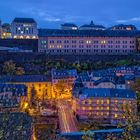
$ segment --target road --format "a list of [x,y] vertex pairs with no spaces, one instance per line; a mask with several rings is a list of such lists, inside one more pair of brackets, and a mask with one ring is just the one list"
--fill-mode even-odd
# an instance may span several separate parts
[[59,110],[58,108],[59,121],[61,133],[78,132],[76,131],[78,131],[77,128],[74,116],[72,112],[72,110],[69,105],[66,105],[68,104],[64,101],[59,101],[58,104]]

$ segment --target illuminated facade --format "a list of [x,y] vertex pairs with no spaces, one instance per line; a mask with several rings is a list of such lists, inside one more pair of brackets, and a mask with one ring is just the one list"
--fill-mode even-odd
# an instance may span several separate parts
[[36,97],[40,100],[41,100],[51,99],[52,97],[52,88],[51,79],[48,78],[48,77],[41,75],[23,75],[21,76],[2,76],[0,79],[2,81],[5,83],[19,84],[23,84],[27,86],[27,93],[29,103],[31,99],[32,99],[31,96],[32,92],[31,94],[33,88],[34,88],[36,93]]
[[30,18],[15,18],[12,23],[11,25],[12,37],[13,38],[18,39],[16,38],[21,39],[37,39],[38,34],[37,25],[37,24],[34,19]]
[[137,52],[136,37],[136,36],[135,32],[127,31],[123,31],[103,30],[74,30],[76,31],[68,30],[55,30],[51,29],[47,30],[48,29],[44,30],[39,30],[39,32],[38,51],[41,52],[52,54],[59,54],[63,55],[70,54],[129,54]]
[[126,90],[110,89],[89,89],[85,88],[79,92],[79,96],[74,96],[73,105],[73,109],[76,115],[81,119],[92,119],[98,121],[99,121],[102,123],[115,125],[119,123],[120,122],[125,122],[126,116],[126,111],[128,108],[128,111],[134,115],[136,114],[136,96],[134,92],[130,90]]
[[[59,98],[71,98],[72,96],[72,92],[71,94],[73,83],[74,85],[74,81],[76,80],[77,75],[77,71],[76,69],[68,70],[60,70],[52,69],[51,73],[52,77],[53,93],[54,98],[56,93],[56,97]],[[64,94],[60,95],[62,96],[57,95],[57,91],[61,89],[59,88],[62,88],[62,86],[65,88]],[[63,85],[60,84],[64,84],[64,87]]]

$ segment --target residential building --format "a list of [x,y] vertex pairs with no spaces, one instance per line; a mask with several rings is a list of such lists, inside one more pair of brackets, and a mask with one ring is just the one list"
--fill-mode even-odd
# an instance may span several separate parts
[[8,113],[2,112],[4,113],[0,113],[0,124],[1,136],[1,140],[15,140],[19,139],[24,140],[28,140],[32,139],[32,126],[33,120],[32,122],[32,117],[28,116],[26,113],[22,113],[16,112],[18,113]]
[[127,31],[137,30],[136,26],[132,25],[128,25],[121,24],[117,25],[116,25],[108,29],[113,30],[129,30]]
[[81,120],[90,120],[90,119],[98,122],[98,121],[103,124],[112,125],[119,125],[117,124],[121,122],[125,123],[126,118],[125,116],[126,110],[133,114],[131,115],[136,115],[136,95],[132,90],[122,89],[93,89],[83,88],[79,93],[79,95],[73,95],[73,110],[78,118]]
[[6,23],[2,24],[2,39],[7,39],[12,38],[11,29],[11,25],[9,23]]
[[22,103],[25,103],[27,100],[27,87],[25,85],[19,84],[21,85],[15,84],[0,84],[0,112],[6,111],[7,110],[11,112],[18,112],[21,108]]
[[67,83],[72,85],[76,79],[78,75],[77,72],[77,70],[76,69],[72,69],[68,70],[69,69],[63,70],[52,69],[51,73],[52,77],[52,84],[55,84],[61,81],[62,80],[63,80]]
[[93,22],[92,20],[90,24],[86,24],[79,27],[79,30],[106,30],[106,28],[104,26],[100,25],[95,25]]
[[32,93],[34,89],[34,91],[37,97],[41,100],[53,98],[52,91],[51,80],[52,79],[48,77],[43,75],[20,75],[18,76],[0,76],[0,80],[2,83],[19,84],[25,84],[27,87],[27,91],[28,101],[31,102],[32,98],[32,94],[35,94],[33,93]]
[[39,32],[38,48],[38,52],[43,53],[47,53],[53,55],[67,55],[71,54],[72,55],[76,54],[83,55],[99,54],[100,55],[104,54],[113,55],[120,55],[131,54],[137,52],[136,36],[140,33],[137,31],[123,31],[103,30],[74,30],[76,31],[70,30],[48,29],[40,29]]
[[65,24],[61,24],[61,29],[64,30],[77,30],[78,28],[78,26],[72,23],[63,23]]
[[12,38],[19,39],[34,39],[38,38],[38,35],[37,24],[35,20],[31,18],[15,18],[12,22],[11,26]]

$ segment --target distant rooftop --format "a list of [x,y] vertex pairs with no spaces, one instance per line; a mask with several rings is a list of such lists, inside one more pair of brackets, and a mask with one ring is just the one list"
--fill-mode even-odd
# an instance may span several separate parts
[[36,21],[32,18],[16,18],[12,21],[14,22],[19,23],[36,23]]
[[23,75],[15,76],[17,75],[10,76],[6,75],[4,76],[0,76],[0,82],[2,83],[7,82],[5,83],[12,82],[46,82],[51,81],[51,77],[49,77],[42,75]]
[[122,30],[120,29],[125,30],[131,30],[129,29],[133,30],[137,30],[136,26],[132,25],[133,24],[127,25],[123,24],[120,24],[116,25],[108,29],[117,30]]
[[90,22],[92,23],[83,25],[79,28],[83,29],[81,28],[90,28],[93,29],[91,28],[96,29],[106,29],[104,26],[100,25],[95,25],[93,21]]
[[39,37],[133,37],[140,36],[140,31],[130,31],[114,30],[69,30],[53,29],[39,29]]
[[85,88],[81,90],[79,94],[79,97],[92,98],[92,97],[107,98],[127,98],[136,99],[136,95],[135,92],[131,91],[133,90],[125,89],[101,89],[89,88],[91,89],[87,88]]
[[65,24],[61,24],[61,26],[70,27],[77,27],[75,24],[71,23],[63,23]]

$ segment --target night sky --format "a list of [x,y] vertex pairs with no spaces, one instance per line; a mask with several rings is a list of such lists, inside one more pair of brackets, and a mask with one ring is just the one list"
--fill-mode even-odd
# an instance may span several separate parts
[[4,22],[8,22],[10,23],[14,17],[32,17],[38,22],[38,26],[44,28],[59,28],[60,24],[66,22],[75,23],[78,25],[88,23],[92,20],[93,20],[95,24],[101,24],[108,27],[113,25],[122,23],[125,24],[133,24],[140,28],[140,0],[0,0],[0,19]]

